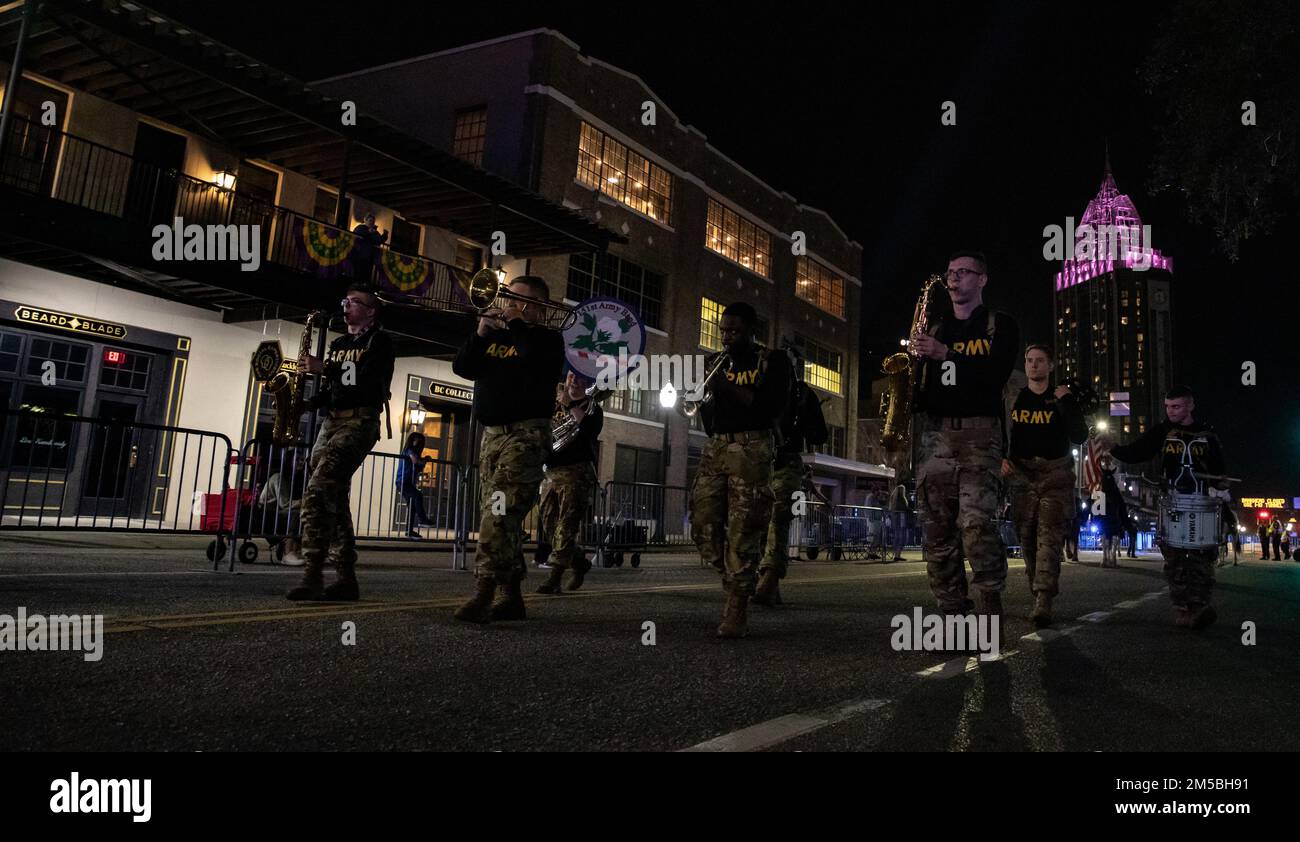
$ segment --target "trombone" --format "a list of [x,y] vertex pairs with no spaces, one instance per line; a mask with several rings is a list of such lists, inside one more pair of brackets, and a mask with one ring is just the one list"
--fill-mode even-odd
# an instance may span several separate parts
[[[498,315],[502,307],[503,300],[511,300],[541,308],[545,314],[538,324],[549,329],[564,331],[574,324],[577,317],[576,308],[545,299],[522,295],[511,291],[495,269],[485,267],[474,273],[468,281],[467,292],[471,307],[458,302],[388,293],[383,293],[378,297],[387,304],[437,312],[453,313],[480,317]],[[451,283],[456,284],[456,280],[452,278]]]

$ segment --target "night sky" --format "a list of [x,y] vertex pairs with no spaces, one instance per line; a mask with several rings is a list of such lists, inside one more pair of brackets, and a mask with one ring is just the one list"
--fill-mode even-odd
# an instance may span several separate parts
[[[1224,440],[1231,473],[1246,480],[1236,489],[1245,496],[1300,496],[1300,407],[1295,376],[1296,318],[1282,248],[1299,221],[1293,212],[1273,236],[1248,240],[1235,264],[1215,253],[1212,231],[1190,224],[1177,193],[1150,194],[1151,160],[1164,105],[1146,95],[1137,71],[1172,4],[1163,2],[1087,7],[1059,4],[871,4],[869,16],[855,4],[528,4],[420,4],[408,15],[400,4],[227,0],[216,2],[151,0],[150,5],[306,81],[542,26],[562,31],[588,54],[639,75],[682,121],[701,130],[714,146],[773,186],[826,211],[864,248],[863,364],[875,368],[880,352],[897,348],[922,280],[959,247],[983,247],[992,262],[986,300],[1018,317],[1025,339],[1051,341],[1052,265],[1042,258],[1043,226],[1079,217],[1100,184],[1106,138],[1118,187],[1133,199],[1158,248],[1174,259],[1174,320],[1177,376],[1197,391],[1198,415],[1214,423]],[[956,101],[957,126],[940,126],[940,103]],[[1258,386],[1239,384],[1244,360],[1258,364]]]

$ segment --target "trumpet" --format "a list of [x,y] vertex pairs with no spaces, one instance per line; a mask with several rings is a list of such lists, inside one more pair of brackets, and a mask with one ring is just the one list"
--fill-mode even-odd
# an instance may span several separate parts
[[679,405],[681,414],[688,418],[694,418],[705,405],[713,400],[713,392],[711,385],[712,381],[730,367],[731,359],[726,352],[722,352],[717,357],[705,376],[702,385],[703,394],[699,400],[683,400]]
[[[553,424],[553,451],[559,451],[570,445],[579,433],[580,422],[571,413],[566,411],[564,417]],[[601,403],[611,394],[610,390],[599,389],[597,385],[593,384],[584,391],[584,401],[588,406],[588,412],[591,406]]]

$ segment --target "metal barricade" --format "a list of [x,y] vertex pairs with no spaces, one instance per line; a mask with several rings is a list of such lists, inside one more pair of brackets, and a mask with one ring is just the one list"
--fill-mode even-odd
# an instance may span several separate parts
[[92,418],[29,409],[0,411],[0,495],[3,503],[2,529],[129,531],[184,534],[228,531],[234,503],[228,478],[234,450],[226,436],[214,432],[109,418]]
[[[464,549],[464,517],[467,485],[462,467],[447,460],[431,460],[421,465],[415,484],[423,499],[428,524],[412,523],[412,500],[405,497],[397,480],[402,454],[370,452],[353,475],[349,491],[349,508],[353,533],[359,541],[413,541],[408,532],[418,530],[423,541],[447,542],[454,546],[453,567],[462,566],[460,556]],[[254,539],[264,538],[277,561],[283,556],[286,539],[301,539],[300,504],[310,476],[310,448],[307,444],[282,445],[249,440],[240,452],[236,485],[234,523],[230,553],[231,570],[236,559],[252,564],[260,553]],[[226,548],[218,543],[216,557],[224,556]]]

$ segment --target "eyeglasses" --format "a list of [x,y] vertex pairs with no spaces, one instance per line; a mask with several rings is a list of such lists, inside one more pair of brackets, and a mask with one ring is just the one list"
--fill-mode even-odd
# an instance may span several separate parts
[[985,274],[982,272],[965,268],[960,268],[953,270],[948,270],[945,275],[945,280],[951,281],[955,279],[963,281],[972,276],[979,276]]
[[370,309],[374,309],[374,305],[368,303],[360,299],[351,297],[347,297],[341,301],[341,305],[345,308],[349,306],[359,306],[366,307]]

